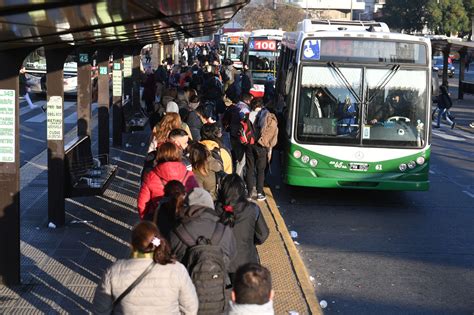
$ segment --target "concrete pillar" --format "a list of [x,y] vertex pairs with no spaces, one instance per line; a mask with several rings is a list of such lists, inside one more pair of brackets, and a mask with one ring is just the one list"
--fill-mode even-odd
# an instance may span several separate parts
[[98,141],[98,148],[99,158],[102,164],[108,164],[109,148],[110,150],[109,141],[109,122],[110,100],[109,86],[110,78],[109,60],[111,53],[111,49],[107,48],[102,48],[98,50],[97,59],[97,63],[99,71],[98,74],[98,134],[99,132]]
[[64,186],[65,176],[64,171],[65,167],[64,162],[64,117],[59,117],[62,121],[59,128],[56,123],[54,129],[61,128],[61,138],[54,134],[50,134],[50,120],[54,120],[58,119],[57,114],[64,113],[64,97],[63,70],[65,60],[72,51],[72,49],[45,49],[45,53],[47,68],[46,82],[47,88],[47,98],[49,106],[47,106],[47,118],[48,130],[47,134],[48,156],[48,222],[52,222],[58,227],[65,225],[65,199]]
[[16,285],[20,283],[20,171],[19,128],[20,121],[19,118],[19,70],[25,57],[28,55],[29,51],[24,48],[20,50],[8,51],[0,51],[0,58],[3,62],[0,68],[0,93],[2,113],[3,141],[1,148],[3,153],[0,157],[0,275],[0,283],[8,285]]
[[84,136],[86,135],[91,136],[91,103],[92,99],[91,80],[91,70],[92,52],[89,50],[80,50],[77,51],[77,120],[77,132],[78,136]]

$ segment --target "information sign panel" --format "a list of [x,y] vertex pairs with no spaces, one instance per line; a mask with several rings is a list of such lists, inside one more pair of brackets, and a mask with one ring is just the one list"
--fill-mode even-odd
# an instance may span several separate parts
[[99,74],[102,75],[107,75],[108,73],[108,68],[106,67],[100,66],[99,69]]
[[47,140],[63,140],[63,100],[61,96],[51,96],[47,104]]
[[15,163],[15,118],[15,90],[0,89],[0,162],[7,163]]
[[124,70],[123,68],[124,73],[124,77],[131,77],[132,75],[132,68],[133,56],[126,56],[128,55],[124,56]]
[[114,70],[113,73],[113,96],[122,96],[122,71],[120,70]]

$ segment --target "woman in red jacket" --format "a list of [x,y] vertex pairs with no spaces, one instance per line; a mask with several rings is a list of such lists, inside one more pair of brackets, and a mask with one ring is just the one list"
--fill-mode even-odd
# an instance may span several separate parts
[[158,147],[157,154],[157,165],[146,175],[144,179],[138,195],[137,206],[140,218],[143,219],[149,219],[153,218],[153,214],[164,194],[164,187],[169,181],[174,180],[180,181],[185,187],[187,193],[194,188],[199,186],[197,181],[194,176],[193,172],[187,170],[185,164],[181,162],[181,158],[182,154],[180,149],[173,143],[169,142],[165,142]]

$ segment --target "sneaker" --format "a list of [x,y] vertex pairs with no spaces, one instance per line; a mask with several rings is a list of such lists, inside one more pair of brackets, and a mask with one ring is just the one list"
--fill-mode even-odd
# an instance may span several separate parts
[[258,193],[257,195],[257,199],[258,201],[262,201],[266,200],[266,197],[264,193]]
[[440,126],[436,125],[434,126],[432,127],[434,128],[440,128]]
[[471,122],[469,126],[472,128],[474,128],[474,122],[472,122],[472,124]]
[[454,121],[451,125],[451,129],[455,129],[454,128],[456,124]]

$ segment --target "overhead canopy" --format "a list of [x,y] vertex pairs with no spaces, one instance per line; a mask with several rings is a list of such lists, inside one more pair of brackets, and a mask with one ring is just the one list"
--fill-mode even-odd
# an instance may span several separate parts
[[233,17],[237,12],[251,0],[109,0],[105,1],[79,0],[60,1],[56,0],[0,0],[0,50],[42,46],[59,47],[72,45],[81,46],[92,46],[103,45],[114,46],[126,42],[131,45],[138,44],[146,44],[158,42],[169,43],[176,39],[202,36],[214,33],[225,23]]
[[448,48],[449,48],[450,51],[454,51],[458,52],[460,51],[464,51],[468,53],[474,53],[474,42],[468,42],[456,39],[448,38],[432,38],[431,43],[433,51],[442,51]]

